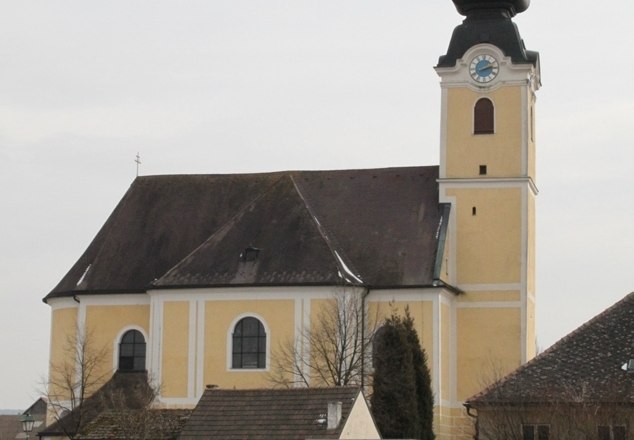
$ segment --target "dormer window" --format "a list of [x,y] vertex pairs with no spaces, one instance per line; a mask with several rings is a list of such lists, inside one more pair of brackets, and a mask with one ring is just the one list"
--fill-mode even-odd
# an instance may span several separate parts
[[476,103],[474,109],[474,134],[494,134],[494,109],[493,102],[487,98],[481,98]]
[[257,248],[253,246],[248,246],[240,255],[240,261],[245,262],[250,262],[255,261],[258,257],[259,253],[261,249]]

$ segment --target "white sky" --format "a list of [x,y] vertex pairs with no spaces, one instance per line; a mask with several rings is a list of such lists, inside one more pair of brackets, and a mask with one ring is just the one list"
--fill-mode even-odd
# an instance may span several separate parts
[[[50,332],[49,309],[40,299],[50,291],[82,253],[135,177],[135,153],[142,154],[142,174],[253,172],[286,169],[324,169],[438,164],[440,88],[433,67],[447,48],[452,29],[462,21],[449,0],[256,0],[48,1],[22,0],[0,3],[0,348],[0,408],[26,408],[37,397],[40,378],[46,373]],[[634,2],[579,0],[571,13],[567,1],[534,0],[528,11],[515,19],[528,48],[541,52],[543,88],[538,93],[538,317],[538,343],[543,349],[634,289],[634,139],[633,34],[631,30]]]

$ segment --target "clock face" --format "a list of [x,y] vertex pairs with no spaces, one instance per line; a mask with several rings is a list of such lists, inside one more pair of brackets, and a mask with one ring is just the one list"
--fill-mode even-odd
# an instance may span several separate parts
[[478,55],[470,62],[470,75],[475,82],[482,83],[488,83],[496,77],[499,71],[499,66],[497,60],[493,57],[489,55]]

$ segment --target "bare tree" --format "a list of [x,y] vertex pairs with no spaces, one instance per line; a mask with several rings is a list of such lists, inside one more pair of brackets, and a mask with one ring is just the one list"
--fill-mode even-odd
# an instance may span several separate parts
[[[540,430],[548,431],[549,438],[556,438],[560,440],[580,440],[597,438],[598,426],[628,426],[632,407],[620,404],[622,393],[618,387],[602,384],[601,389],[602,398],[598,400],[596,392],[590,383],[561,379],[558,384],[537,399],[532,392],[530,384],[516,384],[510,396],[493,385],[490,389],[486,401],[477,404],[477,411],[469,413],[475,416],[476,439],[485,440],[505,439],[512,440],[523,440],[527,438],[548,438],[540,434]],[[499,369],[491,362],[490,376],[501,378]]]
[[335,294],[318,313],[315,320],[311,321],[310,327],[303,327],[296,338],[281,342],[272,355],[272,371],[268,378],[274,384],[288,387],[295,386],[330,386],[363,385],[368,374],[371,355],[372,336],[376,330],[378,322],[378,310],[370,319],[364,298],[367,293],[356,290],[348,291],[344,289]]
[[153,431],[163,428],[162,415],[158,414],[154,418],[151,410],[160,388],[150,381],[145,371],[116,373],[112,374],[109,361],[110,353],[106,346],[98,346],[93,333],[77,329],[73,334],[68,336],[63,347],[61,360],[51,365],[49,378],[45,385],[49,406],[49,411],[55,422],[45,429],[72,439],[80,439],[98,423],[101,427],[110,427],[113,438],[143,440]]
[[48,399],[49,411],[63,434],[72,439],[84,422],[87,409],[84,403],[88,397],[103,385],[110,376],[110,372],[102,367],[108,354],[107,347],[97,347],[92,333],[77,329],[71,334],[67,335],[62,351],[63,359],[57,363],[51,364],[49,377],[45,384],[45,394]]

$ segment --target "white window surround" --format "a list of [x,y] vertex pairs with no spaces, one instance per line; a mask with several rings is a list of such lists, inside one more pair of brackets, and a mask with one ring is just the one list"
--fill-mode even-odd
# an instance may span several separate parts
[[[227,331],[226,346],[226,367],[228,372],[239,372],[243,373],[254,372],[262,372],[269,371],[270,367],[270,358],[271,334],[270,329],[265,319],[256,313],[248,312],[238,315],[231,323]],[[266,364],[265,368],[233,368],[232,365],[233,341],[233,334],[235,327],[240,320],[245,318],[255,318],[263,325],[266,336]]]
[[149,353],[150,346],[148,342],[148,335],[146,331],[141,327],[136,325],[130,325],[122,328],[117,335],[113,343],[113,369],[112,367],[113,373],[118,371],[119,349],[119,345],[123,336],[127,331],[134,330],[139,331],[143,336],[145,340],[146,346],[146,371],[147,367],[148,359],[150,358]]

